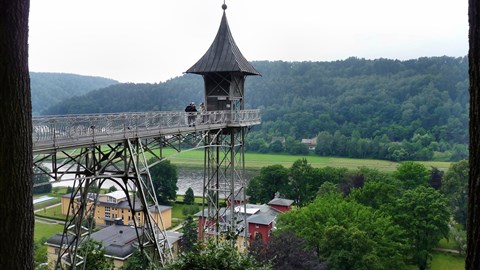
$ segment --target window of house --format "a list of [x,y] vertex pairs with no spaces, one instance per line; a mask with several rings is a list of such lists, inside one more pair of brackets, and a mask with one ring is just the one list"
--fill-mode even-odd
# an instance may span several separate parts
[[255,224],[255,228],[259,228],[259,225],[257,224]]
[[110,218],[110,213],[109,212],[105,212],[105,218]]
[[110,212],[110,207],[105,207],[105,212]]

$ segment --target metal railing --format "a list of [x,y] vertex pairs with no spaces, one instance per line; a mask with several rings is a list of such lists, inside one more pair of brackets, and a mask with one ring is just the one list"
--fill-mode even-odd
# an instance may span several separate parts
[[71,147],[88,143],[103,142],[112,142],[123,139],[149,137],[172,134],[180,132],[186,132],[197,129],[205,130],[211,128],[218,128],[232,126],[244,126],[260,124],[260,110],[243,110],[238,112],[224,111],[214,111],[203,113],[169,112],[151,112],[129,113],[101,114],[70,115],[52,116],[41,116],[33,117],[33,150],[67,147]]

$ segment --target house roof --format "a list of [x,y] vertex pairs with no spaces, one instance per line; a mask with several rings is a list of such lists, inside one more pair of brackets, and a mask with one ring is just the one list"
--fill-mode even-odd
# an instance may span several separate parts
[[252,215],[260,211],[260,207],[243,207],[242,205],[240,206],[236,206],[235,208],[235,212],[244,213],[246,213],[248,215]]
[[[54,235],[47,239],[46,244],[53,246],[60,247],[60,246],[62,242],[62,233],[58,233]],[[66,234],[63,240],[63,245],[65,245],[68,243],[73,243],[71,242],[75,239],[74,238],[72,235]]]
[[[106,255],[122,259],[125,259],[133,253],[136,247],[137,235],[134,226],[131,226],[115,224],[107,227],[94,233],[90,236],[93,240],[101,242],[105,250]],[[167,239],[170,245],[178,241],[183,235],[182,233],[174,232],[166,232]],[[59,233],[47,239],[47,245],[60,246],[62,235],[63,234]],[[67,240],[73,241],[73,237],[70,235],[69,239],[65,239],[64,242]],[[144,233],[141,229],[138,232],[140,236]]]
[[185,72],[187,73],[202,74],[218,72],[240,72],[249,75],[260,75],[250,63],[246,59],[242,54],[236,44],[230,31],[225,11],[227,5],[224,5],[224,10],[220,26],[216,36],[210,47],[204,55],[190,68]]
[[234,198],[235,201],[244,201],[246,197],[247,201],[250,197],[249,195],[246,195],[242,192],[238,193],[237,193]]
[[[90,193],[90,191],[87,195],[87,198],[91,200],[95,200],[96,197],[101,195],[96,193]],[[74,194],[72,193],[68,193],[61,196],[63,198],[72,198],[70,197]],[[76,199],[80,197],[80,195],[78,195],[75,197]]]
[[126,195],[124,191],[113,191],[115,192],[111,192],[103,195],[101,196],[109,196],[115,198],[116,200],[124,198],[126,198]]
[[247,219],[248,224],[249,223],[253,223],[258,224],[268,225],[274,221],[276,217],[275,215],[274,215],[262,213],[261,214],[257,214],[253,215]]
[[[240,221],[239,226],[244,223],[243,213],[246,210],[247,223],[251,223],[268,225],[275,221],[276,216],[281,212],[274,208],[268,205],[263,204],[263,205],[247,204],[245,209],[241,206],[235,207],[235,211],[240,215]],[[230,222],[229,221],[231,217],[231,209],[220,208],[219,212],[222,216],[221,217],[220,223]],[[202,210],[194,215],[196,216],[206,217],[208,213],[208,209],[205,209],[202,213]],[[213,210],[211,210],[211,214],[213,217]]]
[[[98,206],[99,205],[123,209],[130,209],[130,206],[127,199],[118,203],[106,202],[97,201]],[[141,211],[142,209],[142,205],[139,199],[135,199],[135,211]],[[159,209],[162,213],[163,212],[173,207],[169,206],[159,205]],[[94,196],[96,196],[96,193],[88,193],[88,198],[94,200]],[[158,212],[155,208],[154,206],[151,206],[149,211]],[[67,194],[61,196],[67,198],[71,198],[71,193]],[[122,191],[115,191],[118,192],[122,192],[123,196],[124,197],[119,197],[124,199],[125,195]],[[109,195],[107,194],[103,194],[102,196]],[[80,196],[75,197],[78,199],[79,197]],[[114,195],[117,196],[119,195]]]
[[268,205],[273,205],[284,206],[288,206],[292,205],[294,201],[292,200],[280,198],[275,198],[268,202]]
[[[132,254],[135,249],[134,244],[137,239],[137,235],[134,226],[120,225],[112,225],[92,234],[91,233],[91,238],[97,241],[101,242],[105,249],[105,254],[111,256],[121,258],[125,258]],[[144,234],[140,229],[138,234]]]
[[173,244],[181,239],[183,235],[183,233],[175,232],[177,231],[166,231],[166,234],[168,242],[170,245],[174,245]]

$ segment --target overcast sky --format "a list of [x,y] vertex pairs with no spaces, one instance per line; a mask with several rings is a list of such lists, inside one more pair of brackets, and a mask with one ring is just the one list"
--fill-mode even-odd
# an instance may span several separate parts
[[[468,0],[226,0],[228,20],[234,39],[247,60],[322,61],[342,60],[351,56],[368,59],[385,58],[405,60],[426,56],[465,56],[468,52]],[[29,41],[30,47],[29,63],[31,72],[58,72],[107,77],[122,82],[161,82],[180,75],[195,63],[206,51],[213,41],[221,20],[223,0],[31,0]]]

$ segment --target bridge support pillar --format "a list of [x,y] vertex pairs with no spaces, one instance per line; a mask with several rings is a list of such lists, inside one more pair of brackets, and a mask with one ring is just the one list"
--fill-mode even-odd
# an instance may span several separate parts
[[244,126],[237,128],[230,128],[219,130],[214,130],[207,132],[205,143],[203,205],[204,205],[202,213],[200,217],[201,230],[199,233],[201,238],[205,240],[209,238],[213,238],[217,241],[222,240],[231,240],[232,246],[236,243],[240,244],[248,240],[248,227],[246,223],[246,209],[244,153],[245,149],[244,144],[246,129]]
[[[120,143],[81,149],[77,154],[68,154],[64,152],[57,154],[62,156],[66,155],[69,158],[60,158],[56,155],[50,159],[62,162],[61,166],[56,165],[51,167],[58,168],[68,165],[69,170],[51,173],[60,177],[74,174],[73,185],[68,207],[66,220],[56,264],[56,269],[61,269],[63,265],[70,269],[75,269],[82,266],[87,260],[88,253],[81,248],[82,243],[89,240],[96,220],[116,222],[106,210],[101,217],[96,211],[96,207],[101,200],[100,190],[105,181],[109,180],[114,182],[125,194],[131,213],[133,225],[136,231],[139,248],[145,253],[152,263],[163,266],[173,259],[172,251],[169,244],[160,208],[158,204],[149,169],[164,159],[158,153],[154,153],[152,149],[161,149],[162,138],[152,140],[127,139]],[[149,152],[153,158],[147,160],[145,152]]]

